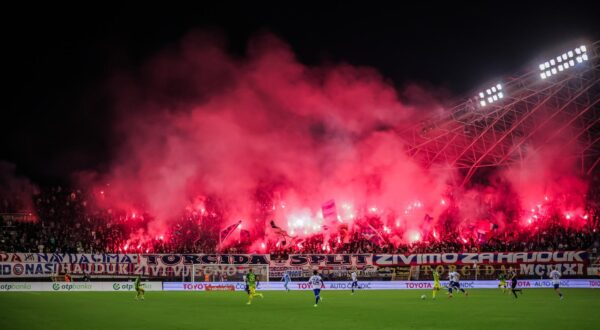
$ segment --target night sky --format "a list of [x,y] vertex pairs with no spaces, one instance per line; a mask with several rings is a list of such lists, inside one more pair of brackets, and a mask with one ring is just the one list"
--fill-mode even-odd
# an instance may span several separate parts
[[243,56],[248,38],[265,31],[275,34],[290,45],[301,62],[309,65],[340,62],[373,67],[400,89],[406,84],[415,82],[431,88],[442,89],[457,97],[467,95],[489,80],[535,67],[537,60],[563,45],[571,47],[573,42],[600,40],[600,13],[590,2],[565,1],[532,3],[493,1],[480,5],[440,5],[426,0],[414,5],[339,1],[324,5],[318,2],[301,2],[275,6],[251,2],[210,4],[166,9],[159,6],[129,10],[107,7],[56,8],[33,8],[5,10],[2,21],[3,63],[2,74],[8,99],[2,108],[0,132],[0,160],[16,164],[18,173],[40,183],[66,182],[72,172],[88,169],[101,170],[106,166],[117,143],[111,134],[112,112],[107,82],[118,72],[134,70],[158,52],[175,44],[193,29],[209,30],[225,36],[231,53]]

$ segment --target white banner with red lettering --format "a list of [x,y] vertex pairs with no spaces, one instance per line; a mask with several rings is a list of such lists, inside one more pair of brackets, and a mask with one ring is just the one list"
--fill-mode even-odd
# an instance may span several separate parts
[[415,254],[381,254],[373,255],[373,265],[382,267],[397,266],[438,265],[472,265],[476,264],[480,265],[485,264],[538,264],[561,263],[589,263],[589,256],[587,251],[537,251],[535,252],[493,252],[471,253],[437,253]]
[[588,275],[589,256],[586,251],[540,251],[535,252],[462,253],[398,254],[293,254],[285,257],[271,256],[267,254],[241,254],[227,255],[205,254],[108,254],[26,253],[0,253],[0,278],[49,277],[67,273],[77,276],[85,274],[115,278],[139,275],[156,278],[189,278],[192,264],[201,264],[220,265],[227,264],[251,266],[256,265],[269,265],[272,277],[280,277],[286,271],[294,278],[309,275],[312,270],[317,268],[328,274],[344,275],[351,269],[359,269],[363,274],[374,273],[379,269],[404,268],[418,265],[425,275],[434,267],[452,268],[464,274],[474,271],[491,275],[498,271],[504,271],[509,265],[518,269],[520,275],[533,276],[545,276],[551,268],[559,268],[563,276],[580,277]]
[[206,254],[82,254],[57,253],[0,253],[0,278],[49,277],[67,273],[76,276],[86,274],[93,276],[117,277],[141,275],[147,277],[159,277],[163,278],[189,276],[192,264],[207,264],[214,265],[221,264],[244,265],[269,265],[270,261],[269,255],[261,254],[230,254],[226,255]]

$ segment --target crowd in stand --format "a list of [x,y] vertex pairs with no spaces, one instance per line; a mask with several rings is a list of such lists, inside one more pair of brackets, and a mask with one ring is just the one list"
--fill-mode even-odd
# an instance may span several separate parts
[[414,253],[441,253],[464,252],[535,251],[542,251],[589,250],[596,253],[600,250],[600,236],[597,231],[582,231],[569,228],[562,228],[556,227],[545,230],[536,235],[521,235],[504,239],[497,237],[479,241],[471,239],[464,241],[460,239],[448,237],[441,240],[427,239],[416,242],[395,244],[390,242],[369,240],[356,236],[348,243],[336,244],[335,240],[330,240],[328,244],[324,244],[324,240],[319,236],[315,236],[302,242],[300,246],[288,247],[271,247],[267,250],[277,254],[308,253],[399,253],[407,254]]
[[430,236],[408,243],[394,242],[385,235],[373,235],[367,237],[358,231],[331,235],[326,239],[323,234],[301,239],[285,237],[277,241],[271,241],[262,246],[247,241],[219,248],[220,222],[217,215],[213,217],[186,212],[170,222],[164,234],[151,237],[147,234],[148,225],[153,219],[145,214],[134,214],[105,209],[90,207],[86,194],[79,190],[67,190],[58,186],[43,190],[34,195],[32,214],[10,212],[12,201],[0,200],[0,252],[133,253],[250,253],[290,254],[295,253],[413,253],[566,250],[587,249],[596,253],[600,247],[599,225],[600,221],[600,191],[598,183],[589,190],[588,202],[589,225],[577,228],[562,226],[556,222],[549,221],[547,225],[535,231],[525,230],[509,234],[505,231],[476,238],[462,238],[451,232],[440,239]]
[[2,201],[3,209],[0,215],[0,252],[45,252],[88,253],[117,252],[126,253],[163,252],[213,252],[217,242],[207,237],[202,237],[197,219],[192,215],[187,214],[172,222],[168,233],[150,238],[146,233],[148,225],[152,219],[143,214],[133,214],[95,207],[91,207],[87,196],[80,190],[68,191],[59,186],[43,190],[33,197],[34,213],[7,212],[11,204],[21,205],[7,200]]

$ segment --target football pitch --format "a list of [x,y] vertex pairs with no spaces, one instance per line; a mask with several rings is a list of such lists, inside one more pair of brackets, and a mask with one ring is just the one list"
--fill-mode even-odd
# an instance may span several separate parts
[[[431,299],[431,291],[418,290],[406,291],[360,291],[353,295],[346,291],[322,291],[323,301],[315,309],[313,291],[264,291],[264,299],[256,298],[251,305],[246,305],[247,297],[244,292],[147,292],[145,301],[135,301],[133,292],[0,292],[0,329],[145,329],[254,329],[259,330],[282,329],[364,329],[524,329],[597,329],[600,322],[600,290],[588,289],[563,289],[566,298],[561,301],[551,289],[530,289],[517,299],[498,290],[470,290],[468,298],[460,294],[450,300],[442,290],[435,301]],[[419,297],[424,294],[428,297],[423,300]]]

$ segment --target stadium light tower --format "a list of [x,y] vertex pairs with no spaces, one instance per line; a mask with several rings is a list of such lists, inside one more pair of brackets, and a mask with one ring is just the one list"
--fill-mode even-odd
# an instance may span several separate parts
[[571,50],[570,50],[562,54],[543,63],[539,64],[540,75],[541,79],[546,79],[550,77],[558,74],[561,72],[574,67],[578,64],[588,60],[587,46],[583,45]]
[[498,101],[504,98],[504,94],[503,87],[501,83],[497,83],[497,84],[491,87],[486,89],[485,91],[481,91],[476,98],[479,104],[479,106],[484,107],[488,105]]
[[[399,133],[406,142],[408,154],[428,168],[442,168],[459,170],[461,185],[465,185],[478,173],[484,173],[489,169],[532,161],[528,154],[560,144],[566,156],[577,160],[579,173],[587,175],[600,171],[600,40],[571,49],[560,56],[560,63],[556,53],[552,65],[549,57],[547,68],[545,62],[538,66],[532,67],[518,76],[503,76],[500,89],[496,86],[497,101],[489,103],[489,98],[494,101],[492,88],[480,90],[472,97],[440,114],[436,114]],[[481,111],[473,111],[474,100],[476,105]],[[569,74],[559,75],[561,71],[570,70]],[[554,80],[553,68],[559,78]],[[504,93],[499,97],[498,92]]]

